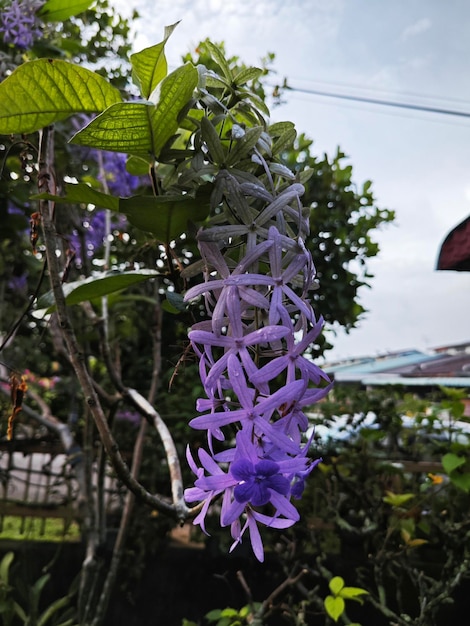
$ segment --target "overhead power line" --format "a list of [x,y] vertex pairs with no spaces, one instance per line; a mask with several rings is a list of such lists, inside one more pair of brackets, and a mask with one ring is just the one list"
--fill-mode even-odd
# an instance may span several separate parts
[[286,87],[288,91],[303,93],[311,95],[316,95],[320,96],[366,103],[385,106],[438,114],[470,118],[470,112],[466,112],[457,110],[438,107],[433,107],[409,103],[392,101],[360,96],[350,95],[314,89],[310,89],[298,87],[293,87],[289,85]]

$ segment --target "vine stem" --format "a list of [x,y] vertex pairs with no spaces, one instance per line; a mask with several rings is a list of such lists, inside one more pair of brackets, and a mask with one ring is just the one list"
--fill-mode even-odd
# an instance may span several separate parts
[[[50,283],[53,291],[60,331],[68,352],[72,366],[85,397],[86,403],[97,427],[104,448],[119,478],[135,496],[160,512],[179,519],[186,519],[189,508],[177,506],[159,496],[150,493],[133,477],[119,450],[118,446],[110,430],[91,377],[89,373],[70,320],[62,287],[60,263],[60,259],[56,252],[57,234],[54,221],[54,202],[42,199],[39,205]],[[55,180],[53,168],[54,158],[54,128],[50,126],[41,130],[39,157],[38,188],[40,193],[55,194]],[[144,401],[146,411],[155,421],[157,412]],[[131,392],[130,395],[140,402],[144,399]]]

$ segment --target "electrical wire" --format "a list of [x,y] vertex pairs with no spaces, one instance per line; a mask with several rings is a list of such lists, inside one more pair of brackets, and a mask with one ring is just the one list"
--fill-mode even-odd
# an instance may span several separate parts
[[297,87],[289,85],[285,86],[286,91],[301,93],[311,95],[360,102],[364,103],[384,106],[411,110],[436,114],[470,118],[470,112],[461,111],[454,109],[421,105],[403,102],[394,101],[362,96],[358,96],[338,93],[331,91],[326,91],[317,89]]

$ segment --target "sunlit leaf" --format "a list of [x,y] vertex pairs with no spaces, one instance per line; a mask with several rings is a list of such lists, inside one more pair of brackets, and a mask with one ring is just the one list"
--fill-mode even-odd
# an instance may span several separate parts
[[55,22],[63,21],[71,17],[79,14],[89,8],[93,2],[93,0],[47,0],[43,6],[39,9],[38,14],[40,16],[46,21]]
[[336,576],[331,579],[329,583],[329,587],[331,591],[334,595],[338,595],[340,591],[344,586],[344,581],[342,577]]
[[132,68],[133,77],[140,88],[141,94],[144,98],[149,99],[151,94],[167,73],[167,61],[164,52],[165,44],[178,23],[165,27],[164,37],[163,41],[130,56]]
[[197,84],[198,77],[196,68],[188,63],[171,73],[162,81],[160,91],[158,103],[155,105],[149,102],[129,102],[116,104],[105,111],[72,138],[71,142],[106,150],[121,152],[137,156],[145,157],[150,161],[157,157],[163,147],[179,128],[179,116],[182,110],[188,103]]
[[62,60],[41,58],[22,64],[0,84],[0,134],[31,133],[55,122],[65,119],[76,112],[87,113],[99,112],[116,103],[121,101],[120,93],[102,77],[95,73],[82,67]]
[[153,150],[152,116],[155,112],[155,106],[148,102],[120,102],[110,107],[99,115],[86,126],[72,137],[71,142],[77,144],[89,146],[104,150],[115,151],[145,157],[150,161]]
[[346,600],[353,600],[357,601],[361,603],[363,602],[362,598],[359,596],[366,595],[369,593],[367,590],[361,588],[353,587],[343,587],[340,591],[339,595]]
[[392,506],[399,507],[401,506],[416,496],[412,493],[398,494],[388,491],[386,491],[386,496],[382,498],[384,502]]

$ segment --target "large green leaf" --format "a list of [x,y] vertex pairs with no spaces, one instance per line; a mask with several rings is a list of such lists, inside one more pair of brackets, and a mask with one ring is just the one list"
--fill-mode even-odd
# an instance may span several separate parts
[[80,112],[89,113],[102,111],[121,100],[119,92],[102,77],[87,69],[62,60],[41,58],[22,64],[0,84],[0,134],[31,133],[55,122],[65,119],[72,114]]
[[93,2],[93,0],[47,0],[45,4],[39,9],[38,14],[45,20],[54,22],[63,21],[88,9]]
[[181,195],[156,197],[148,196],[139,196],[128,198],[120,198],[119,203],[119,211],[125,214],[131,224],[142,230],[152,233],[159,240],[167,244],[187,230],[188,221],[200,221],[206,218],[209,212],[209,196],[203,193],[195,198]]
[[95,147],[100,149],[121,152],[138,156],[142,156],[149,160],[153,150],[153,138],[151,118],[155,108],[151,103],[147,102],[121,102],[113,105],[93,120],[83,129],[71,138],[71,142]]
[[73,184],[71,183],[65,183],[65,196],[58,196],[50,194],[38,194],[31,196],[31,199],[36,200],[42,199],[55,201],[57,203],[82,204],[90,204],[115,211],[119,211],[119,198],[99,191],[84,183]]
[[101,149],[122,152],[136,156],[143,156],[150,160],[158,156],[161,150],[166,143],[175,133],[179,127],[179,114],[188,103],[197,84],[198,76],[196,68],[188,63],[179,68],[166,77],[161,84],[159,102],[155,105],[149,102],[125,103],[116,104],[105,111],[72,138],[71,142],[90,146]]
[[164,51],[165,44],[178,23],[165,27],[164,37],[163,41],[130,56],[132,67],[133,76],[140,88],[141,94],[144,98],[149,99],[151,94],[167,73],[167,63]]
[[[110,271],[95,275],[85,279],[63,284],[63,289],[67,305],[72,305],[102,297],[160,275],[158,271],[142,269],[127,272],[115,271]],[[54,297],[51,290],[42,296],[37,303],[38,309],[45,309],[47,313],[53,312],[55,305]]]

